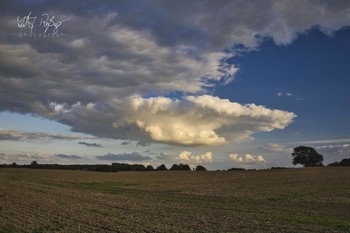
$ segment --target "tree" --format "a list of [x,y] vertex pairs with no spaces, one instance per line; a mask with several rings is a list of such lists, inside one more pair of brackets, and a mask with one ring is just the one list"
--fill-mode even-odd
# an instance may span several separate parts
[[294,152],[292,154],[293,159],[293,163],[294,165],[298,164],[302,164],[305,168],[306,167],[323,166],[322,162],[323,160],[323,156],[317,152],[314,148],[310,147],[303,146],[299,146],[299,147],[294,148]]
[[32,161],[31,164],[32,167],[37,167],[38,165],[37,161]]
[[170,169],[171,170],[180,170],[179,165],[175,164],[174,163]]
[[158,170],[168,170],[166,166],[163,164],[159,166],[155,169]]
[[179,170],[185,170],[190,171],[191,169],[189,165],[185,164],[179,164]]
[[147,171],[153,171],[154,169],[152,165],[148,165],[146,168]]
[[195,170],[198,171],[207,171],[207,170],[204,166],[198,165],[198,167],[197,165]]

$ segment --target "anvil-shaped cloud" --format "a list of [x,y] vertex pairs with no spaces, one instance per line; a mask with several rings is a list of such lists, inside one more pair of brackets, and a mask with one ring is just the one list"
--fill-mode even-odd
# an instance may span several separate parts
[[109,104],[95,104],[89,103],[85,105],[78,103],[71,106],[55,104],[51,104],[51,110],[43,113],[48,117],[67,124],[71,126],[73,130],[86,133],[90,133],[98,136],[119,139],[125,139],[162,142],[172,144],[191,145],[219,145],[228,142],[236,142],[248,139],[254,132],[267,132],[277,129],[282,129],[292,122],[296,115],[290,112],[278,110],[272,110],[265,107],[253,104],[244,105],[208,95],[200,96],[188,96],[182,99],[173,99],[162,97],[143,98],[139,96],[133,96],[122,99],[114,100],[113,105]]
[[251,134],[255,132],[270,131],[274,129],[282,129],[292,122],[295,115],[294,113],[278,110],[272,110],[262,106],[258,106],[254,104],[244,105],[215,97],[206,95],[200,96],[188,96],[181,100],[173,100],[169,98],[161,97],[157,97],[145,99],[138,96],[129,98],[128,101],[129,108],[120,120],[114,123],[115,128],[123,127],[126,125],[135,125],[152,139],[155,141],[187,145],[218,145],[223,144],[229,141],[240,141],[249,138]]

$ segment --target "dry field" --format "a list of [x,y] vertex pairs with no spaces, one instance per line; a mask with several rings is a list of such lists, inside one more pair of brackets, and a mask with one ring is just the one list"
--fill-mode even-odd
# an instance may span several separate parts
[[345,167],[327,167],[323,168],[289,169],[258,171],[207,172],[171,171],[102,173],[78,171],[18,169],[0,169],[0,232],[199,232],[350,232],[350,169]]

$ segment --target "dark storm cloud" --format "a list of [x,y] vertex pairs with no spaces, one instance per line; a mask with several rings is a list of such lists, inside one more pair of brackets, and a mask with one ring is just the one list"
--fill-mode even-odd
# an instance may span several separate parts
[[[21,113],[30,113],[60,122],[70,126],[73,131],[88,133],[95,136],[149,142],[153,136],[140,129],[139,125],[127,121],[126,111],[130,108],[125,100],[128,96],[156,93],[164,94],[173,91],[196,94],[205,92],[212,83],[232,81],[237,68],[226,63],[227,59],[235,54],[234,50],[227,54],[222,51],[235,45],[241,44],[248,48],[256,48],[264,37],[271,37],[277,44],[288,44],[298,35],[315,26],[328,33],[350,24],[350,1],[303,0],[299,1],[287,0],[245,1],[241,0],[203,1],[81,1],[42,1],[6,0],[0,2],[0,110]],[[65,20],[58,31],[68,35],[60,38],[37,38],[19,37],[19,33],[29,32],[29,28],[18,28],[17,17],[25,17],[30,12],[38,22],[44,13],[54,16],[55,21]],[[33,31],[39,32],[44,29],[35,24]],[[18,136],[2,135],[14,140]]]
[[95,143],[80,142],[78,142],[78,144],[83,145],[90,147],[104,147],[102,145]]
[[139,141],[136,143],[136,147],[137,146],[145,147],[150,145],[150,142],[144,141]]
[[125,141],[120,144],[121,145],[128,145],[132,143],[129,141]]
[[80,159],[83,158],[77,155],[71,155],[59,154],[55,154],[56,157],[64,159],[70,159],[74,160],[76,159]]
[[286,0],[271,0],[261,1],[257,0],[245,1],[239,0],[203,1],[199,0],[189,1],[182,0],[178,1],[161,1],[157,0],[151,1],[76,1],[41,1],[1,1],[0,6],[3,10],[2,18],[18,14],[23,16],[30,10],[37,15],[46,12],[55,12],[68,15],[72,15],[85,20],[92,18],[100,18],[113,11],[119,16],[109,21],[108,26],[118,23],[137,30],[147,30],[151,32],[159,43],[167,45],[182,44],[188,44],[192,45],[194,41],[203,48],[209,47],[221,49],[236,42],[241,43],[255,40],[257,35],[270,35],[282,43],[290,41],[296,32],[300,32],[314,25],[319,25],[323,28],[333,30],[348,24],[350,3],[346,0],[329,1],[325,0],[304,0],[300,1]]
[[137,152],[133,152],[129,154],[128,153],[118,154],[112,154],[108,153],[107,155],[100,156],[96,156],[97,159],[102,160],[108,160],[125,161],[144,161],[152,159],[148,156],[144,156],[140,154]]

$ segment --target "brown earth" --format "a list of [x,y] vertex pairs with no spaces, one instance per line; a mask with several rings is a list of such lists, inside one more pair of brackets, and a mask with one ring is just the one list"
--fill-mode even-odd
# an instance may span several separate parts
[[101,173],[81,171],[43,170],[6,168],[0,170],[0,232],[199,232],[350,232],[350,169],[345,167],[325,167],[323,168],[288,169],[253,171],[209,172],[174,171]]

